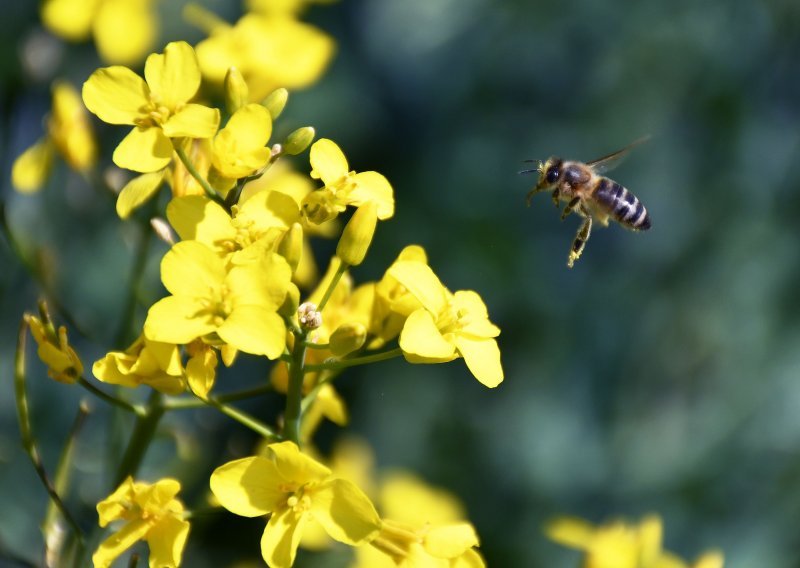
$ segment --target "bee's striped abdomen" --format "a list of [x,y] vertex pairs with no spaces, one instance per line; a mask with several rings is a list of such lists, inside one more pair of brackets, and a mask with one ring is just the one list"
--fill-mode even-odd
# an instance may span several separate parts
[[648,230],[651,226],[650,217],[640,200],[631,192],[619,184],[605,177],[601,177],[598,182],[593,193],[594,200],[599,204],[619,223],[635,230]]

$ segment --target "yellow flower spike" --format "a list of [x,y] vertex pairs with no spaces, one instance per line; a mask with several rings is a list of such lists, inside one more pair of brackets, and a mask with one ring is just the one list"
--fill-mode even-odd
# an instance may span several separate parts
[[161,264],[162,282],[172,295],[161,300],[151,307],[144,325],[145,336],[151,340],[179,344],[185,344],[213,333],[223,342],[242,351],[275,359],[283,352],[286,331],[283,320],[276,312],[284,300],[291,276],[290,268],[283,258],[275,254],[264,257],[261,261],[228,269],[221,258],[199,241],[184,241],[175,245],[165,256]]
[[309,194],[303,202],[303,212],[312,223],[319,224],[329,220],[345,210],[348,205],[358,207],[369,202],[374,202],[377,208],[377,219],[384,220],[394,215],[394,203],[393,190],[387,179],[377,172],[371,171],[358,173],[350,171],[345,155],[333,141],[323,138],[313,144],[310,151],[311,177],[322,181],[326,186]]
[[172,395],[179,394],[185,390],[186,385],[183,375],[183,369],[180,358],[180,353],[176,345],[151,341],[141,336],[124,352],[110,352],[102,359],[95,362],[92,368],[93,375],[102,382],[133,388],[143,385],[147,385],[161,392]]
[[136,482],[129,476],[111,495],[97,505],[100,526],[104,527],[115,521],[125,521],[124,525],[100,544],[92,558],[95,568],[107,568],[126,550],[132,546],[139,540],[146,540],[150,549],[149,568],[174,568],[180,565],[183,550],[189,533],[190,525],[184,518],[184,509],[182,503],[175,497],[180,490],[180,482],[169,478],[162,479],[153,484]]
[[46,136],[24,152],[15,160],[12,170],[12,182],[18,191],[26,193],[36,191],[42,186],[50,171],[54,154],[58,154],[73,169],[79,172],[86,172],[95,165],[97,150],[88,116],[79,95],[71,85],[62,81],[58,81],[53,84],[52,95],[52,109],[46,123],[47,129]]
[[377,205],[370,201],[358,207],[345,227],[337,245],[336,254],[344,263],[350,266],[358,266],[363,262],[374,235],[377,223]]
[[106,123],[135,126],[116,148],[113,155],[114,163],[120,167],[144,173],[153,172],[164,168],[172,161],[173,147],[170,138],[209,138],[216,133],[219,122],[219,110],[188,102],[195,96],[200,85],[200,74],[195,54],[191,46],[182,41],[169,43],[162,54],[150,54],[145,64],[145,80],[126,67],[114,66],[96,70],[84,84],[82,95],[87,108]]
[[48,375],[57,381],[67,384],[74,384],[83,373],[83,366],[77,354],[68,342],[66,329],[63,325],[56,331],[49,320],[49,316],[44,311],[41,319],[28,313],[23,316],[38,346],[37,353],[40,359],[48,368]]
[[352,482],[333,477],[329,469],[301,452],[291,441],[267,445],[265,456],[257,456],[235,460],[219,467],[213,472],[210,481],[211,490],[222,506],[237,515],[252,517],[271,514],[261,542],[262,556],[269,566],[276,568],[288,568],[293,564],[300,538],[306,523],[312,519],[320,524],[332,538],[349,545],[358,545],[366,542],[378,533],[380,520],[371,502]]
[[247,104],[249,100],[249,91],[247,84],[239,70],[235,67],[230,67],[227,72],[224,81],[225,104],[227,109],[230,114],[234,113],[240,108]]
[[231,117],[226,125],[216,136],[213,143],[213,165],[221,177],[236,179],[250,175],[266,165],[270,158],[270,149],[265,147],[272,133],[272,121],[269,113],[263,106],[256,104],[248,104],[238,109]]

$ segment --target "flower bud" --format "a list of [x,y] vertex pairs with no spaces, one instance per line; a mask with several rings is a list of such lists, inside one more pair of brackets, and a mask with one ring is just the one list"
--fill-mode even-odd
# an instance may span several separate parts
[[176,239],[172,229],[166,220],[161,217],[153,217],[150,221],[151,228],[159,239],[171,246],[176,243]]
[[377,222],[377,206],[374,202],[370,201],[358,207],[345,227],[337,246],[336,254],[346,265],[357,266],[362,262],[372,241]]
[[278,311],[283,317],[291,318],[296,314],[300,303],[300,292],[297,286],[290,281],[284,301]]
[[234,113],[241,107],[249,103],[249,89],[240,71],[235,67],[230,67],[225,75],[224,84],[224,91],[226,108],[230,114]]
[[295,273],[302,257],[303,243],[303,230],[300,223],[294,223],[282,236],[278,243],[276,252],[286,259],[291,268],[293,274]]
[[284,154],[297,155],[306,150],[313,141],[315,136],[315,128],[308,126],[296,129],[288,135],[282,145],[282,151]]
[[298,307],[297,312],[298,319],[301,327],[311,330],[319,328],[322,324],[322,313],[317,310],[317,305],[311,302],[305,302]]
[[279,88],[268,95],[261,103],[269,112],[273,120],[277,119],[282,112],[288,100],[289,92],[284,88]]
[[360,322],[351,322],[340,325],[331,335],[329,339],[329,344],[331,352],[338,357],[342,357],[359,349],[364,345],[366,339],[367,331],[366,327]]

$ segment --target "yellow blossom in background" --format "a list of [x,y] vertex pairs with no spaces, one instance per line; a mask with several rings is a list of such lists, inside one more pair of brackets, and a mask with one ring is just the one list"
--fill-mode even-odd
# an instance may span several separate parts
[[212,474],[210,482],[212,491],[222,506],[235,514],[247,517],[270,515],[261,542],[262,556],[269,566],[276,568],[288,568],[293,564],[300,539],[308,522],[312,519],[321,525],[333,539],[351,545],[363,544],[378,533],[380,520],[372,504],[365,494],[352,482],[333,476],[331,470],[304,454],[291,441],[268,445],[265,456],[256,456],[235,460],[217,468]]
[[200,88],[201,78],[194,50],[188,43],[180,41],[167,44],[163,54],[151,54],[146,60],[143,79],[126,67],[114,66],[96,70],[84,84],[82,95],[87,108],[106,123],[135,126],[116,148],[113,155],[114,163],[120,167],[146,173],[163,169],[172,161],[173,149],[171,138],[210,138],[216,133],[220,118],[219,110],[189,102]]
[[108,63],[130,65],[138,63],[153,46],[158,32],[158,23],[154,0],[46,0],[42,3],[41,14],[43,22],[50,31],[63,38],[75,42],[84,41],[93,35],[100,58]]
[[290,282],[291,272],[286,260],[275,254],[266,256],[257,262],[227,268],[224,262],[212,249],[197,241],[183,241],[175,244],[161,261],[161,280],[171,295],[159,301],[149,309],[143,333],[150,340],[184,345],[199,338],[218,343],[223,343],[242,351],[275,359],[283,352],[286,332],[285,325],[277,310],[282,304]]
[[248,10],[265,14],[296,14],[302,11],[312,4],[331,4],[339,0],[247,0],[246,5]]
[[190,527],[189,523],[184,519],[184,509],[182,503],[175,498],[181,487],[178,481],[168,478],[162,479],[153,484],[136,482],[129,476],[114,493],[97,505],[100,526],[104,527],[117,520],[125,521],[124,525],[102,542],[92,557],[95,568],[105,568],[111,565],[117,557],[140,540],[145,540],[150,548],[149,564],[150,568],[179,567]]
[[313,26],[300,22],[285,14],[269,15],[254,13],[246,14],[232,26],[193,4],[188,11],[187,17],[204,28],[210,36],[197,44],[196,48],[203,75],[211,82],[221,86],[230,67],[237,67],[248,84],[250,101],[259,102],[277,88],[297,89],[309,86],[318,80],[327,67],[334,53],[335,43],[329,36]]
[[15,160],[12,170],[12,183],[19,192],[32,192],[38,190],[43,184],[50,172],[54,154],[59,154],[72,169],[84,173],[95,165],[97,150],[88,115],[77,92],[69,83],[58,81],[53,84],[52,93],[52,110],[46,122],[47,133],[45,137],[29,148]]
[[144,384],[166,394],[179,394],[185,390],[184,372],[178,348],[175,344],[153,342],[141,336],[124,352],[110,352],[102,359],[95,362],[92,368],[93,375],[102,382],[133,388]]
[[303,212],[312,223],[319,224],[334,218],[346,209],[348,205],[357,207],[368,202],[374,202],[377,208],[377,219],[384,220],[394,215],[394,199],[392,187],[384,176],[374,171],[360,172],[350,171],[346,157],[339,147],[332,140],[322,138],[313,144],[310,151],[311,177],[322,181],[325,186],[307,195],[303,202]]
[[61,325],[56,332],[51,323],[29,314],[25,314],[24,318],[38,346],[37,353],[39,357],[48,368],[48,375],[57,381],[67,384],[73,384],[82,376],[83,366],[77,354],[69,344],[65,327]]
[[417,261],[400,261],[392,265],[387,273],[408,290],[422,306],[408,316],[400,336],[400,345],[407,361],[414,363],[435,363],[451,361],[459,356],[463,357],[470,371],[481,383],[490,388],[498,385],[504,378],[496,338],[501,331],[489,321],[486,307],[478,294],[473,291],[458,291],[454,294],[445,288],[427,264]]
[[722,554],[717,551],[705,553],[692,564],[687,563],[675,555],[662,549],[663,528],[660,516],[648,515],[638,524],[630,524],[620,520],[613,520],[597,527],[581,519],[570,517],[562,517],[549,522],[545,529],[547,536],[552,540],[566,546],[584,551],[584,567],[589,568],[722,568],[724,561]]

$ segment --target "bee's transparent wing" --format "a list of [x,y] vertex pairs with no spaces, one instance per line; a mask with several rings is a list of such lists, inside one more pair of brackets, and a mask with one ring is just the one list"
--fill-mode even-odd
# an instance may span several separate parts
[[597,173],[603,173],[609,171],[619,165],[621,162],[633,148],[649,140],[650,136],[648,135],[636,140],[629,144],[625,147],[610,154],[586,163],[586,165],[590,167]]

